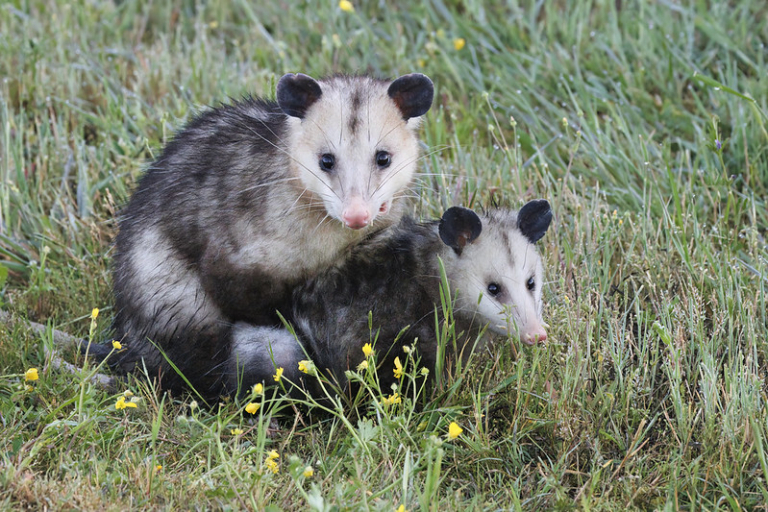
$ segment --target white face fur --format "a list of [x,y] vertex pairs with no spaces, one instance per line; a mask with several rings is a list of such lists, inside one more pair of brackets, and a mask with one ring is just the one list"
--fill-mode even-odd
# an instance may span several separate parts
[[[310,104],[303,113],[303,117],[289,117],[290,151],[297,173],[305,188],[321,199],[328,214],[352,229],[360,229],[372,225],[376,218],[389,212],[394,199],[404,194],[413,177],[419,155],[417,133],[420,117],[406,117],[400,107],[388,92],[389,83],[366,77],[339,77],[317,82],[322,92],[318,99]],[[432,83],[425,78],[430,88]]]
[[467,244],[459,254],[452,252],[445,264],[452,286],[458,290],[457,305],[463,315],[476,315],[475,320],[488,323],[489,329],[498,334],[505,335],[517,333],[523,343],[532,344],[546,340],[547,335],[542,323],[542,296],[543,270],[541,259],[535,246],[516,226],[516,216],[508,213],[505,219],[499,211],[494,217],[482,217],[482,233],[473,241]]

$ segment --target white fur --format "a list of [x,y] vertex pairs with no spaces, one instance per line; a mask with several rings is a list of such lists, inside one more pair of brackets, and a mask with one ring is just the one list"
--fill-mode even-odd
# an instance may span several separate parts
[[293,335],[286,329],[280,328],[252,326],[246,323],[239,322],[234,325],[232,333],[232,362],[239,362],[240,366],[246,365],[253,361],[273,361],[275,368],[291,366],[295,364],[297,349],[301,350],[300,346]]
[[[152,300],[137,301],[145,310],[145,318],[152,318],[155,323],[166,325],[169,331],[177,327],[186,328],[179,321],[186,322],[193,317],[196,322],[204,323],[208,319],[218,318],[221,314],[217,307],[208,300],[199,280],[198,273],[187,268],[186,263],[178,259],[175,252],[170,249],[167,242],[156,229],[147,229],[140,233],[127,262],[131,265],[134,278],[132,288],[138,291],[155,290]],[[165,308],[156,308],[155,304],[165,304],[174,306]]]
[[[503,335],[517,333],[523,342],[532,343],[546,336],[541,317],[542,313],[541,301],[543,278],[543,269],[540,257],[535,247],[517,230],[504,223],[489,223],[484,219],[483,232],[473,243],[465,247],[460,257],[455,255],[445,260],[446,272],[454,287],[458,289],[458,309],[463,312],[473,312],[488,324],[490,330]],[[502,292],[496,298],[490,294],[487,287],[492,282],[502,286]],[[532,275],[537,286],[533,292],[528,290],[526,284]],[[506,233],[507,246],[502,231]]]
[[[340,78],[321,83],[323,94],[319,100],[309,108],[304,119],[290,118],[289,151],[293,158],[294,172],[309,191],[321,200],[330,216],[341,221],[343,210],[352,202],[358,199],[367,204],[374,220],[382,206],[391,202],[394,195],[404,190],[412,180],[419,154],[415,132],[419,124],[419,118],[412,118],[407,123],[387,92],[388,84],[365,78],[356,79],[355,88],[359,88],[360,79],[367,81],[365,88],[367,93],[358,112],[360,121],[353,135],[348,128],[350,117],[350,98],[354,91],[346,79]],[[319,155],[331,152],[337,158],[333,174],[324,173],[318,166]],[[388,151],[393,157],[388,169],[379,170],[375,163],[375,154],[381,150]]]

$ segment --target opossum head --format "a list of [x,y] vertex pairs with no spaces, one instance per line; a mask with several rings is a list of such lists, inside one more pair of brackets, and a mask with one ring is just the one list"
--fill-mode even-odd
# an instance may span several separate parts
[[439,231],[440,238],[451,250],[445,249],[443,258],[447,276],[452,287],[458,290],[456,316],[479,316],[494,332],[507,335],[516,331],[523,342],[530,344],[546,340],[547,335],[542,323],[542,292],[543,268],[535,243],[546,233],[552,218],[549,203],[543,199],[528,202],[517,212],[497,210],[481,218],[471,210],[455,207],[448,209],[440,220]]
[[328,214],[351,229],[361,229],[371,225],[377,217],[386,216],[391,210],[393,201],[404,194],[413,177],[419,155],[417,133],[420,117],[430,109],[433,97],[433,83],[423,74],[408,74],[390,82],[364,77],[339,76],[317,81],[303,74],[286,74],[277,85],[277,102],[289,118],[289,154],[305,189],[321,199]]

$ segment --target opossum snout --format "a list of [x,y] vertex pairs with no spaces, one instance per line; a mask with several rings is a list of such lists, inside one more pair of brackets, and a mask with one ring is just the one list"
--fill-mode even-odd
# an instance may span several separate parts
[[352,229],[361,229],[367,226],[371,220],[371,212],[366,203],[360,198],[355,198],[350,201],[342,211],[342,219],[341,219],[346,226]]
[[540,325],[537,325],[530,328],[520,332],[520,337],[523,342],[529,345],[533,345],[547,340],[547,334],[544,328]]

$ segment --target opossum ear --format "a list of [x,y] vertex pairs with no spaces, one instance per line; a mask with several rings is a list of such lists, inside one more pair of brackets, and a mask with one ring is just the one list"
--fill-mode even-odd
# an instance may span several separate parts
[[276,96],[278,104],[287,115],[303,119],[309,107],[317,101],[322,95],[322,91],[317,81],[306,75],[300,73],[298,74],[286,74],[279,81],[276,88]]
[[441,240],[448,246],[452,248],[459,256],[466,244],[470,244],[482,233],[482,222],[475,212],[469,209],[461,207],[450,207],[443,215],[440,221],[438,229]]
[[552,220],[552,214],[549,203],[545,200],[541,199],[531,201],[525,204],[518,213],[517,218],[518,227],[521,232],[531,243],[535,243],[543,237],[547,230]]
[[388,89],[388,95],[395,103],[405,120],[423,115],[430,109],[433,100],[434,90],[432,81],[425,75],[418,73],[414,73],[399,77],[391,83]]

